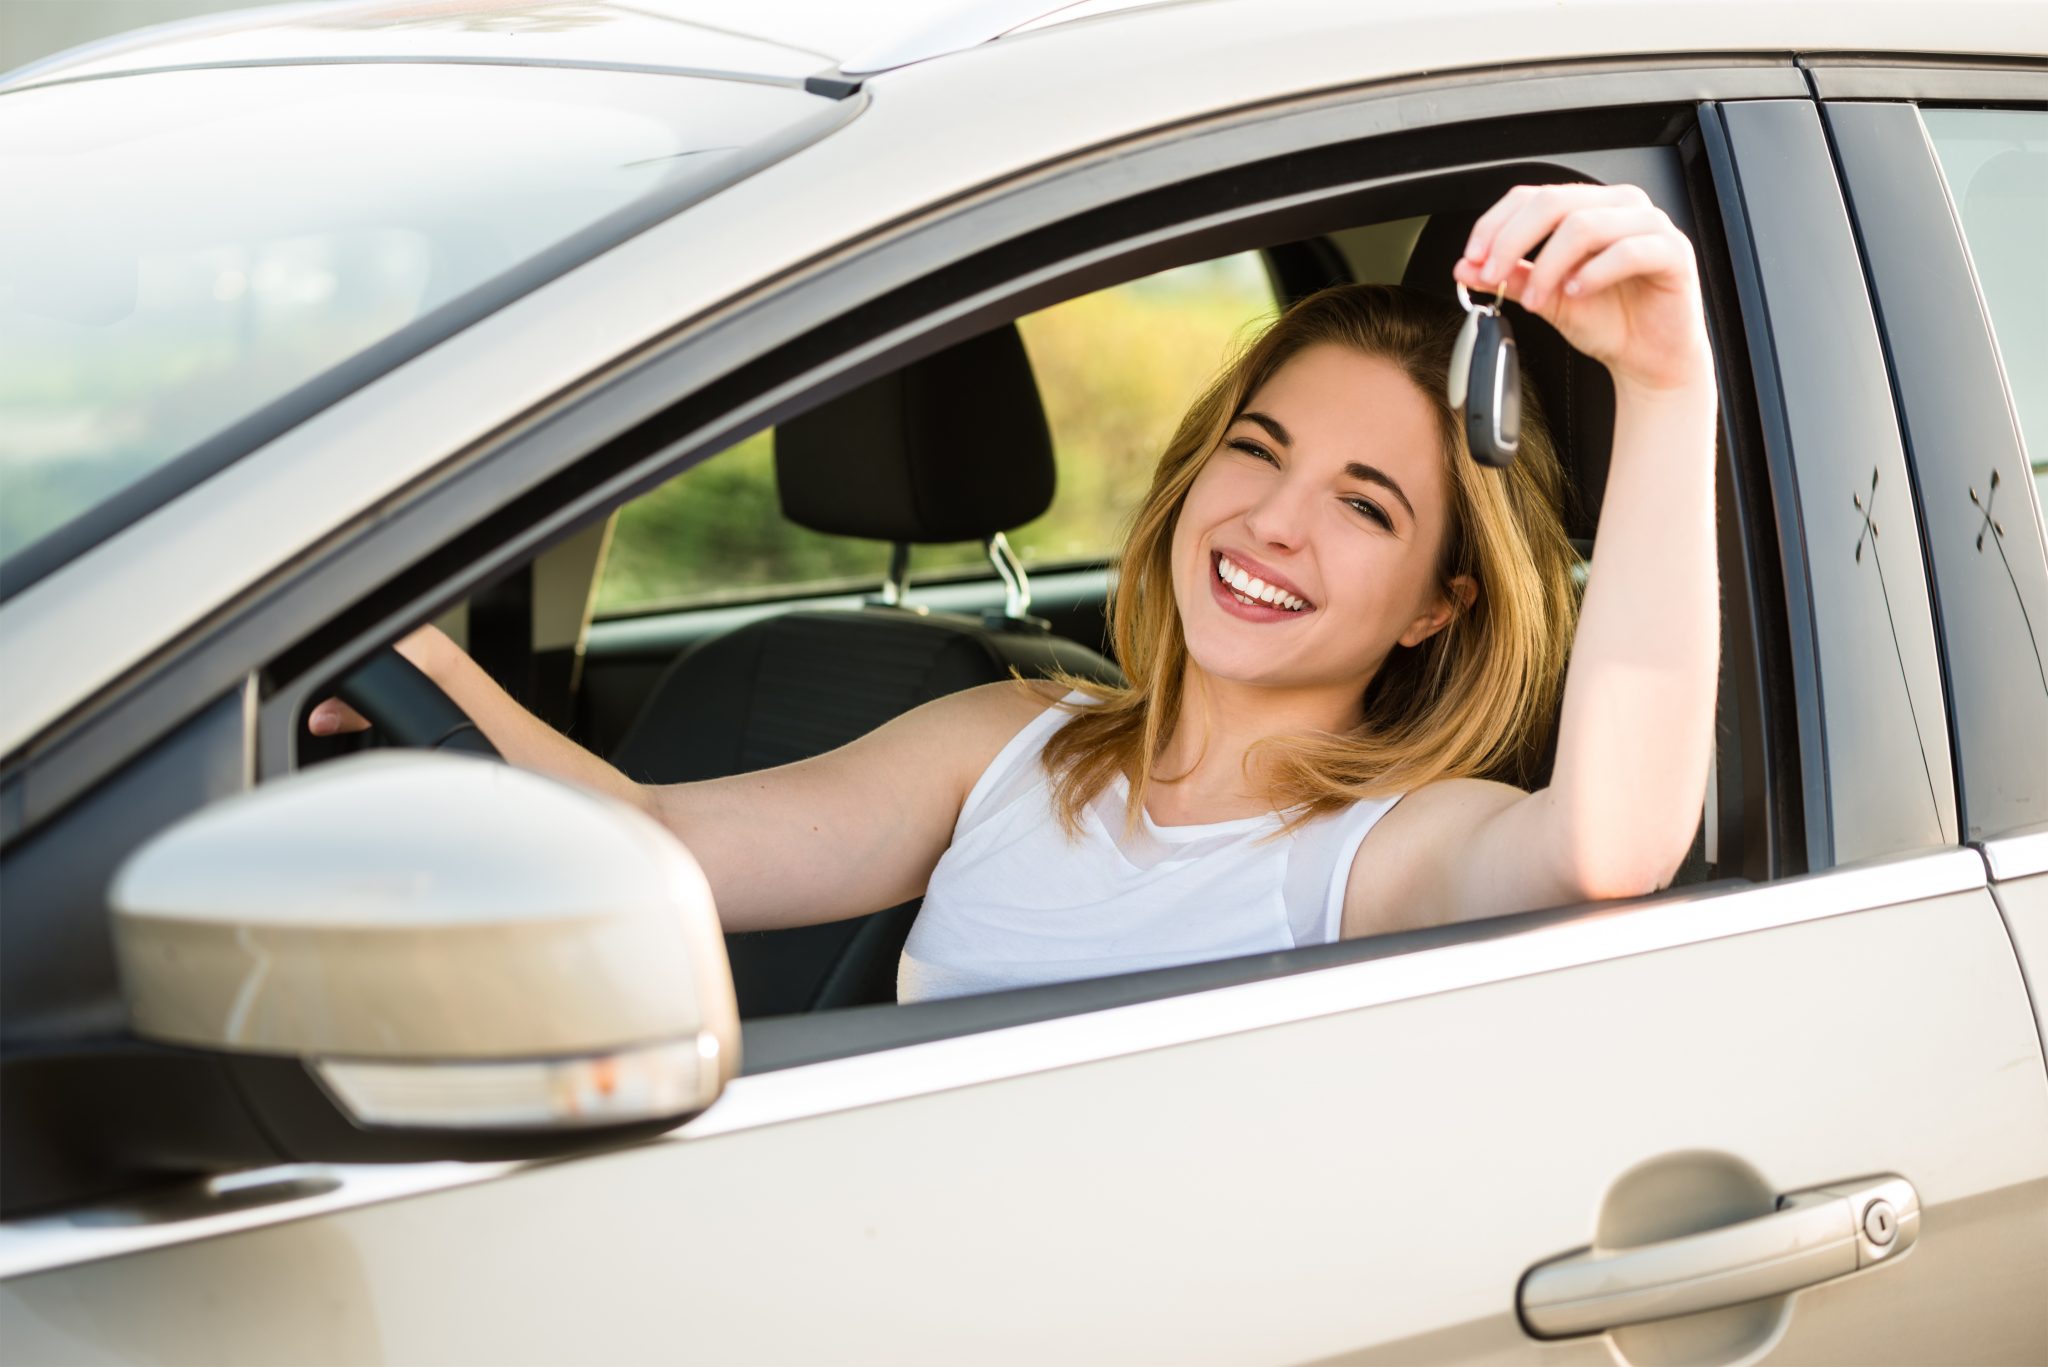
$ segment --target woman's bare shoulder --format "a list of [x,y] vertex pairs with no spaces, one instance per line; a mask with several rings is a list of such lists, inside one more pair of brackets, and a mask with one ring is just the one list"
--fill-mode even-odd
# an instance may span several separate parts
[[1448,839],[1468,823],[1485,819],[1528,795],[1526,791],[1510,784],[1482,778],[1440,779],[1404,796],[1386,816],[1382,824],[1390,823],[1412,836],[1427,831],[1441,831]]
[[1064,696],[1064,690],[1042,681],[1011,680],[969,688],[934,699],[900,716],[847,749],[848,761],[861,764],[878,763],[896,773],[917,772],[936,777],[943,774],[955,796],[963,800],[967,790],[1010,740]]
[[934,725],[956,732],[960,740],[981,743],[993,740],[991,755],[1025,726],[1060,701],[1067,691],[1059,685],[1045,680],[1017,680],[1013,679],[962,690],[925,704],[918,712],[930,711]]
[[941,747],[952,755],[969,754],[987,748],[983,762],[1025,726],[1064,697],[1064,691],[1043,681],[1008,680],[969,688],[929,700],[880,727],[869,739],[922,747]]

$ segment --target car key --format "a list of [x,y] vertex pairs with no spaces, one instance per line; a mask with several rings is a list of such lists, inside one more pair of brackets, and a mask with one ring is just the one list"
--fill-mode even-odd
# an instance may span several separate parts
[[1521,406],[1519,360],[1513,331],[1500,306],[1505,286],[1492,304],[1474,303],[1461,283],[1456,294],[1468,314],[1453,350],[1448,393],[1453,408],[1463,408],[1470,451],[1474,460],[1493,469],[1510,467],[1519,449]]

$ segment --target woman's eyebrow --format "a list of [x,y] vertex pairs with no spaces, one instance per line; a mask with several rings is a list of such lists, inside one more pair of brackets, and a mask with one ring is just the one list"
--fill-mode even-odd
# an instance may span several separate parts
[[1346,466],[1345,472],[1350,478],[1383,486],[1397,499],[1407,511],[1412,520],[1415,516],[1413,506],[1405,493],[1394,479],[1376,467],[1353,461]]
[[1265,428],[1272,437],[1283,446],[1292,446],[1291,438],[1285,427],[1275,419],[1261,412],[1248,410],[1239,415],[1240,420],[1251,421]]

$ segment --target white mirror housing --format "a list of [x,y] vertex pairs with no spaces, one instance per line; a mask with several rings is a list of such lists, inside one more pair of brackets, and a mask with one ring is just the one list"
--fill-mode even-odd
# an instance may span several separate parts
[[461,756],[399,752],[344,758],[203,810],[156,837],[127,860],[111,885],[117,957],[135,1033],[149,1040],[236,1055],[301,1058],[355,1126],[463,1131],[576,1129],[683,1117],[706,1108],[738,1068],[739,1024],[731,979],[709,886],[685,847],[647,814],[616,800],[512,766]]

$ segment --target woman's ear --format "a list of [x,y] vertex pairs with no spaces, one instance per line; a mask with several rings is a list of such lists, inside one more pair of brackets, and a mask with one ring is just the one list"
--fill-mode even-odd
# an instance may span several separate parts
[[1428,611],[1417,617],[1399,639],[1401,645],[1411,647],[1419,645],[1442,630],[1458,615],[1471,609],[1477,599],[1478,587],[1475,579],[1468,575],[1458,575],[1451,579]]

